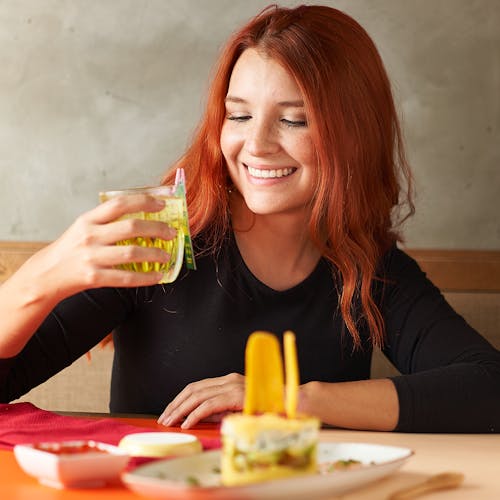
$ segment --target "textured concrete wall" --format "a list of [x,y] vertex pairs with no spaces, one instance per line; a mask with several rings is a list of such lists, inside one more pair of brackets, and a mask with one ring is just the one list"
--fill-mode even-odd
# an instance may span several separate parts
[[[211,65],[222,42],[235,27],[270,2],[255,0],[0,0],[0,166],[1,182],[0,211],[0,239],[41,240],[56,238],[80,212],[94,206],[99,189],[156,183],[163,170],[183,151],[201,110]],[[405,227],[409,246],[421,247],[500,249],[500,0],[341,0],[322,2],[340,8],[355,17],[376,40],[393,81],[397,100],[403,115],[410,161],[415,171],[418,192],[416,217]],[[297,2],[283,1],[282,5],[293,5]]]

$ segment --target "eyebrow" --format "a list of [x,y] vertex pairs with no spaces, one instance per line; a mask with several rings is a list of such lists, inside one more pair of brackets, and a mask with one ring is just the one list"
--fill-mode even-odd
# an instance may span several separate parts
[[[284,107],[295,107],[299,108],[304,107],[304,101],[302,100],[293,100],[289,101],[281,101],[277,103],[279,106]],[[244,99],[239,97],[229,95],[225,97],[225,102],[241,103],[245,104],[249,102]]]

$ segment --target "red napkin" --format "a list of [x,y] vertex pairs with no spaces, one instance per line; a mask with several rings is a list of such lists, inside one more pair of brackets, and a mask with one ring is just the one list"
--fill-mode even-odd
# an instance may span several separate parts
[[[14,403],[12,404],[0,404],[0,449],[11,449],[17,444],[47,441],[82,440],[90,439],[114,445],[118,444],[122,437],[128,434],[140,432],[152,432],[156,430],[127,424],[107,418],[94,419],[60,415],[37,407],[30,403]],[[220,440],[216,438],[202,438],[200,440],[204,449],[214,449],[220,447]]]

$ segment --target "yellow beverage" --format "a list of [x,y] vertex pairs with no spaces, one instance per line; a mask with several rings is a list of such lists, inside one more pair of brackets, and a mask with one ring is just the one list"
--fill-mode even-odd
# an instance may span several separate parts
[[170,283],[176,279],[182,266],[184,251],[185,236],[183,228],[183,220],[184,198],[174,195],[174,186],[160,186],[148,188],[135,188],[124,190],[102,192],[99,194],[101,203],[118,196],[143,193],[148,194],[165,201],[165,207],[159,212],[138,212],[125,215],[122,219],[134,218],[139,219],[161,221],[177,229],[177,236],[171,240],[164,240],[160,238],[140,237],[119,241],[116,245],[134,245],[146,247],[156,247],[162,249],[171,256],[167,263],[151,262],[137,262],[122,264],[117,267],[127,270],[141,272],[150,272],[155,271],[164,273],[160,283]]

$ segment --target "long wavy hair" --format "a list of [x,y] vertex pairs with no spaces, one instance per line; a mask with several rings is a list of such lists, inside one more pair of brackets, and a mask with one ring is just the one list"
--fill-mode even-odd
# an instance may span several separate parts
[[[206,109],[190,146],[174,167],[183,167],[186,171],[188,206],[193,237],[202,232],[206,235],[210,251],[217,251],[230,229],[230,219],[227,166],[220,147],[220,137],[225,115],[225,99],[233,67],[245,49],[254,48],[280,63],[295,79],[302,93],[310,132],[317,157],[317,178],[309,228],[310,236],[332,267],[341,284],[338,294],[342,316],[356,346],[361,344],[360,327],[361,321],[369,327],[371,343],[382,346],[384,337],[384,321],[372,295],[381,256],[400,238],[397,229],[400,223],[414,212],[411,174],[405,156],[401,131],[388,77],[376,47],[366,31],[353,19],[339,10],[324,6],[303,5],[292,9],[270,5],[231,36],[221,53],[208,94]],[[173,168],[164,176],[163,183],[171,183],[175,174]]]

